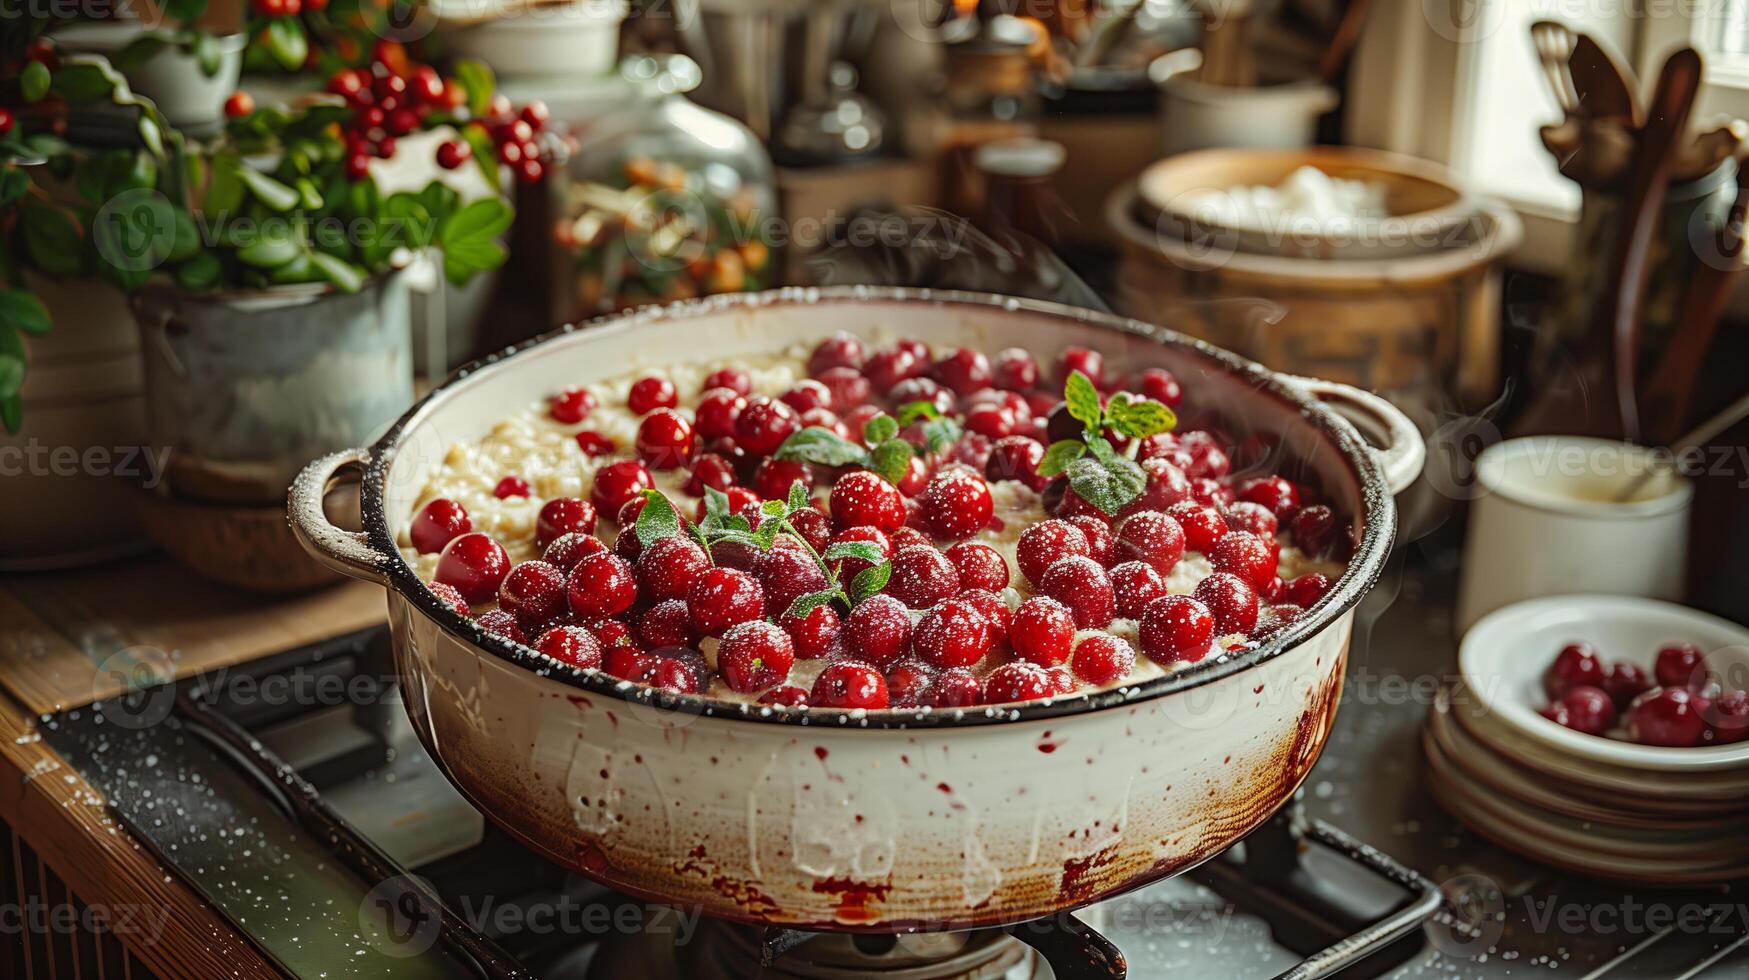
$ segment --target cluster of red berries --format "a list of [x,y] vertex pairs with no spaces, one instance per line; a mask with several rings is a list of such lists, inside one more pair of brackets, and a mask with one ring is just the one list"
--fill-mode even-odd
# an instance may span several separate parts
[[1589,643],[1575,642],[1564,646],[1542,675],[1543,689],[1550,700],[1538,712],[1557,724],[1589,735],[1608,736],[1622,721],[1625,740],[1653,746],[1684,747],[1729,743],[1749,739],[1749,691],[1723,688],[1706,668],[1704,652],[1692,643],[1668,644],[1657,651],[1651,676],[1640,666],[1624,659],[1606,664]]
[[394,155],[396,139],[420,128],[431,111],[452,109],[461,103],[462,93],[454,83],[445,82],[434,68],[422,64],[404,75],[396,72],[385,59],[377,58],[369,68],[342,69],[330,77],[327,90],[342,97],[353,112],[343,128],[346,174],[353,180],[365,179],[372,157],[386,159]]
[[[499,161],[512,169],[521,183],[537,183],[544,177],[545,170],[538,138],[547,125],[549,114],[544,102],[533,101],[516,110],[502,94],[493,97],[487,116],[481,121],[495,146]],[[439,146],[436,157],[438,164],[446,169],[456,169],[472,157],[471,145],[461,140],[449,140]]]
[[[869,352],[859,338],[843,333],[821,342],[808,359],[808,377],[775,396],[754,394],[750,374],[730,367],[711,373],[688,412],[670,380],[652,375],[630,385],[625,407],[640,418],[629,455],[595,463],[590,497],[547,499],[536,522],[541,558],[512,565],[501,544],[475,531],[459,503],[433,499],[414,517],[408,538],[419,553],[440,553],[432,588],[465,615],[470,605],[496,601],[479,625],[571,664],[677,692],[705,693],[714,681],[768,704],[837,708],[956,707],[1034,700],[1120,682],[1135,669],[1137,650],[1105,630],[1118,617],[1139,621],[1140,651],[1161,664],[1198,661],[1223,637],[1235,645],[1262,639],[1293,621],[1328,592],[1330,579],[1314,572],[1284,582],[1278,573],[1280,533],[1309,554],[1328,557],[1339,546],[1337,515],[1284,477],[1235,477],[1232,458],[1244,453],[1206,430],[1151,437],[1135,450],[1148,479],[1142,494],[1113,516],[1081,500],[1062,478],[1043,480],[1035,472],[1062,405],[1045,387],[1078,370],[1108,388],[1101,356],[1081,347],[1065,351],[1048,376],[1025,350],[934,352],[916,340]],[[787,518],[791,529],[764,552],[734,540],[703,547],[689,532],[644,544],[630,529],[663,471],[684,471],[693,521],[704,520],[706,490],[719,490],[754,529],[764,520],[761,501],[787,499],[794,484],[831,489]],[[916,448],[909,469],[896,484],[867,469],[826,467],[773,456],[789,437],[810,426],[859,442],[867,422],[921,400],[963,424],[956,440],[930,450],[922,418],[899,430]],[[1039,492],[1053,516],[1022,531],[1016,543],[1017,582],[1003,553],[974,536],[1005,527],[990,485],[1015,480]],[[621,450],[587,422],[599,403],[587,388],[551,395],[545,409],[591,460]],[[793,601],[877,566],[888,567],[884,587],[849,608],[821,603],[796,616]],[[1152,367],[1127,380],[1133,391],[1174,406],[1183,395],[1171,373]],[[1188,551],[1204,555],[1212,569],[1190,595],[1172,594],[1167,579]],[[787,683],[797,661],[824,661],[808,689]],[[528,481],[510,474],[494,490],[500,498],[529,496]],[[594,535],[601,514],[622,530],[611,546]],[[1017,605],[1010,585],[1029,593]]]
[[328,0],[251,0],[251,8],[258,14],[265,17],[296,16],[306,10],[319,12],[328,6]]

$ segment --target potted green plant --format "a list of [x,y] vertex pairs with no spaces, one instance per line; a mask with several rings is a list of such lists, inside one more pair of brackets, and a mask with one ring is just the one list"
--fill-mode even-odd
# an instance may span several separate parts
[[165,119],[182,130],[210,129],[222,122],[225,99],[238,88],[246,39],[237,22],[229,30],[208,25],[208,0],[166,0],[162,5],[143,9],[141,18],[74,22],[58,26],[53,34],[62,51],[101,54],[125,76],[134,91],[152,100]]

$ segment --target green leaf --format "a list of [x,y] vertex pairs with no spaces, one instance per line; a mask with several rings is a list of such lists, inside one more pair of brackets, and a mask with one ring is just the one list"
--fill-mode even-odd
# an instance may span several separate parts
[[222,51],[215,36],[203,31],[196,33],[193,43],[193,52],[199,69],[205,77],[212,78],[216,76],[221,65]]
[[47,309],[35,295],[20,289],[2,289],[0,293],[0,324],[28,334],[40,335],[48,333],[52,325]]
[[493,241],[455,243],[445,247],[443,252],[445,277],[451,284],[463,285],[476,274],[496,268],[506,260],[507,254],[502,246]]
[[816,608],[838,601],[849,602],[848,596],[841,589],[833,588],[805,594],[797,597],[786,611],[787,615],[799,618],[806,616]]
[[[66,64],[53,75],[52,90],[60,94],[71,104],[86,103],[109,97],[115,88],[115,82],[99,65],[88,63]],[[31,62],[40,68],[40,63]],[[27,66],[26,75],[31,71]]]
[[293,188],[246,165],[239,165],[235,172],[236,176],[261,203],[272,210],[280,212],[288,212],[298,206],[300,199],[298,192]]
[[318,251],[313,251],[308,254],[310,260],[322,277],[344,292],[349,293],[357,293],[362,287],[366,277],[364,271],[340,258]]
[[1090,378],[1081,371],[1072,371],[1065,384],[1064,394],[1069,413],[1075,419],[1083,423],[1089,433],[1097,433],[1102,422],[1103,413],[1098,392]]
[[896,437],[899,431],[899,424],[890,416],[881,413],[868,420],[864,425],[862,434],[865,445],[872,447]]
[[646,502],[634,522],[633,531],[640,543],[646,548],[659,540],[679,534],[681,530],[679,517],[672,504],[660,491],[650,489],[642,492]]
[[726,493],[714,487],[707,485],[705,491],[706,518],[724,519],[731,515],[729,499]]
[[263,225],[258,234],[249,235],[249,240],[237,250],[237,259],[246,265],[266,269],[277,268],[293,261],[304,253],[303,244],[287,224]]
[[1085,455],[1087,451],[1087,444],[1082,439],[1065,439],[1054,443],[1048,447],[1036,471],[1038,475],[1050,477],[1063,473],[1071,463]]
[[148,150],[155,156],[163,156],[165,151],[160,127],[152,118],[142,115],[138,122],[137,129],[142,141]]
[[496,145],[488,131],[481,125],[471,124],[461,128],[461,138],[470,145],[472,159],[490,187],[496,189],[500,187],[500,172]]
[[1132,398],[1123,392],[1113,396],[1106,409],[1107,420],[1114,431],[1132,439],[1144,438],[1162,432],[1169,431],[1176,426],[1176,416],[1168,406],[1156,401]]
[[10,204],[18,199],[25,193],[29,186],[29,177],[22,167],[8,165],[0,170],[0,207]]
[[79,274],[83,269],[80,233],[70,217],[57,208],[27,196],[20,205],[24,237],[32,263],[51,275],[58,277],[70,277]]
[[935,404],[928,400],[916,400],[899,407],[897,413],[897,423],[901,426],[908,425],[920,418],[936,419],[941,417],[941,413]]
[[26,102],[36,103],[47,94],[51,86],[52,79],[49,70],[42,62],[32,61],[26,64],[19,77],[22,95]]
[[868,459],[868,454],[863,448],[822,427],[811,426],[790,434],[772,456],[777,459],[805,461],[825,466],[843,466],[863,462]]
[[1070,487],[1081,497],[1104,513],[1113,516],[1146,488],[1146,474],[1138,464],[1117,453],[1104,437],[1093,437],[1088,443],[1090,455],[1074,461],[1066,471]]
[[929,452],[938,453],[959,441],[963,433],[960,424],[952,418],[942,417],[931,419],[923,423],[921,429],[925,442],[925,447]]
[[809,505],[810,493],[801,479],[793,481],[789,489],[787,503],[788,509],[791,513],[806,509]]
[[[237,209],[242,203],[247,189],[239,176],[243,166],[236,152],[224,151],[215,155],[211,161],[212,179],[202,200],[201,209],[204,214],[210,216],[219,216]],[[359,183],[373,186],[368,180]]]
[[26,353],[20,335],[11,329],[0,329],[0,399],[9,399],[18,395],[22,387],[26,371]]
[[296,16],[273,17],[268,21],[266,45],[267,49],[281,67],[288,71],[297,71],[303,68],[308,54],[308,42],[301,22]]
[[439,227],[437,220],[421,197],[407,192],[396,192],[382,202],[383,219],[378,228],[384,247],[400,246],[415,250],[421,249],[433,243],[437,238]]
[[161,33],[147,32],[141,34],[131,41],[111,60],[114,67],[125,72],[138,70],[164,50],[171,43]]
[[455,65],[455,77],[466,93],[469,113],[475,119],[483,118],[488,113],[495,90],[495,77],[491,69],[484,63],[475,59],[459,59]]
[[22,401],[20,396],[16,395],[10,398],[0,400],[0,420],[8,434],[15,434],[20,430],[22,423]]
[[865,541],[842,541],[830,546],[822,556],[822,560],[829,562],[844,558],[857,558],[873,565],[886,561],[886,556],[878,545]]
[[205,11],[207,7],[207,0],[168,0],[164,5],[164,10],[172,19],[182,24],[189,24],[198,19]]
[[889,483],[897,485],[908,475],[914,450],[910,443],[900,439],[890,439],[877,445],[869,455],[868,467]]
[[439,239],[445,247],[457,241],[496,239],[508,230],[513,219],[513,212],[507,203],[494,195],[476,200],[449,216],[443,225]]
[[176,280],[183,288],[195,291],[203,291],[216,285],[222,273],[222,266],[217,257],[210,253],[202,252],[176,268]]
[[853,580],[850,591],[851,604],[858,604],[869,597],[878,593],[884,588],[892,574],[892,565],[890,561],[885,561],[859,572]]

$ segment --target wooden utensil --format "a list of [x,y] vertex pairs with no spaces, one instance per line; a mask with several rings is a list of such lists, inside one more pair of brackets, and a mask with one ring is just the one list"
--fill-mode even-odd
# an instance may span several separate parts
[[1349,0],[1343,12],[1329,43],[1319,60],[1319,78],[1326,84],[1335,84],[1356,42],[1370,7],[1370,0]]
[[1580,343],[1570,377],[1550,384],[1533,402],[1518,426],[1519,434],[1555,433],[1639,440],[1640,422],[1635,385],[1640,311],[1645,295],[1649,253],[1658,227],[1670,171],[1700,83],[1701,59],[1691,47],[1673,52],[1663,65],[1647,122],[1637,133],[1616,234],[1602,281],[1614,285],[1597,303],[1589,331]]
[[1568,118],[1577,115],[1580,110],[1580,99],[1571,68],[1571,61],[1578,37],[1566,24],[1544,20],[1533,23],[1530,28],[1530,35],[1549,88],[1558,106]]
[[1742,271],[1745,246],[1744,222],[1749,212],[1749,164],[1739,160],[1736,185],[1737,194],[1723,227],[1715,234],[1716,254],[1702,255],[1683,302],[1681,314],[1661,362],[1646,385],[1644,402],[1649,431],[1654,439],[1668,440],[1686,423],[1691,409],[1693,392],[1731,288]]
[[1625,120],[1632,127],[1639,128],[1646,118],[1636,94],[1637,82],[1634,75],[1618,56],[1588,34],[1577,33],[1568,63],[1578,96],[1580,114],[1589,118],[1613,118]]
[[[1668,459],[1679,460],[1705,445],[1745,418],[1749,416],[1749,395],[1744,395],[1731,404],[1690,431],[1670,441],[1671,452]],[[1621,490],[1616,499],[1621,502],[1634,499],[1644,485],[1665,468],[1654,463]]]

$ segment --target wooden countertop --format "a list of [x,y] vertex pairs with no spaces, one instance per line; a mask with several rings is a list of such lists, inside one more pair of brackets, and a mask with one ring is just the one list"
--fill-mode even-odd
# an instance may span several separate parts
[[167,560],[155,558],[75,571],[0,576],[0,741],[0,816],[88,906],[161,910],[163,926],[153,942],[143,935],[116,936],[140,960],[161,977],[275,978],[282,975],[220,914],[164,867],[112,818],[101,795],[45,744],[35,730],[39,717],[114,694],[140,670],[179,677],[241,662],[381,622],[385,612],[381,589],[353,582],[291,598],[265,599],[203,582]]

